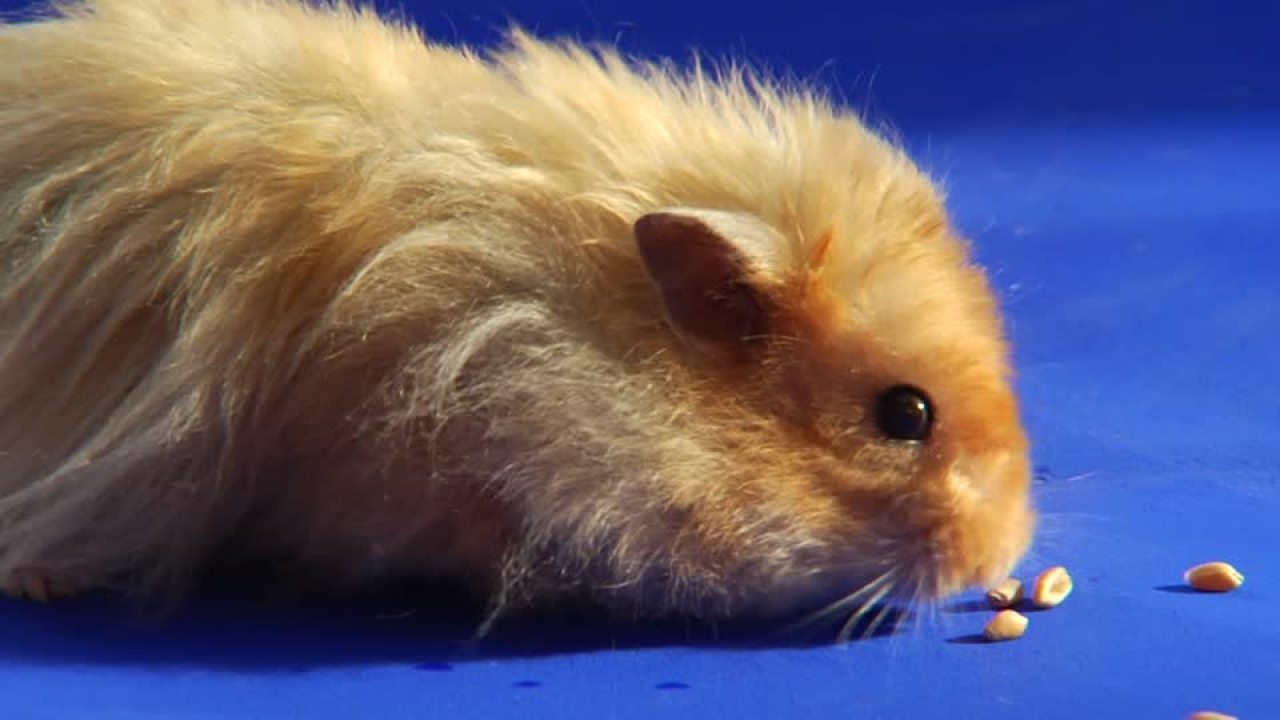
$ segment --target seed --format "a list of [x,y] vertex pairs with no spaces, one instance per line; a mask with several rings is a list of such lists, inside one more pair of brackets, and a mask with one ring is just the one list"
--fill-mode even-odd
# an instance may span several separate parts
[[1241,586],[1244,581],[1244,576],[1230,564],[1218,561],[1200,564],[1184,572],[1184,580],[1192,587],[1197,590],[1213,592],[1225,592],[1233,590]]
[[1239,720],[1234,716],[1228,715],[1223,713],[1212,711],[1200,711],[1194,713],[1188,717],[1188,720]]
[[993,608],[998,610],[1012,607],[1019,603],[1024,597],[1024,588],[1021,582],[1015,578],[1008,578],[989,590],[986,596],[989,605]]
[[1060,604],[1071,592],[1073,588],[1073,581],[1065,568],[1061,566],[1054,566],[1041,573],[1036,579],[1032,595],[1032,601],[1035,606],[1041,608],[1051,608]]
[[1021,637],[1025,632],[1029,622],[1028,618],[1013,610],[1006,609],[997,613],[984,627],[983,635],[988,641],[995,642],[1015,639]]

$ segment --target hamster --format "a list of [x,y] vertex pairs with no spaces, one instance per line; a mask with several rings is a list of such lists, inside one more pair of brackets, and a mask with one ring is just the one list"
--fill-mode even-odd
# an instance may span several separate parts
[[0,32],[0,576],[11,593],[37,598],[89,591],[181,598],[216,560],[251,557],[334,590],[367,588],[394,578],[442,578],[472,589],[501,612],[575,600],[634,617],[780,617],[844,597],[930,602],[1002,578],[1028,549],[1036,524],[1028,484],[1029,440],[1022,424],[1002,315],[986,275],[949,219],[940,188],[897,147],[814,89],[784,85],[743,69],[640,62],[613,50],[516,32],[491,52],[438,44],[367,9],[276,0],[83,0]]

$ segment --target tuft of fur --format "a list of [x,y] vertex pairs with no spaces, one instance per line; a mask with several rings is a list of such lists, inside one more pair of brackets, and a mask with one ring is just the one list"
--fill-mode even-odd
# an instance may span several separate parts
[[[434,44],[363,9],[276,0],[90,0],[60,4],[50,18],[0,29],[0,576],[31,567],[94,586],[179,594],[211,559],[231,553],[271,558],[344,587],[406,574],[460,577],[505,607],[581,594],[606,606],[646,615],[680,611],[708,617],[784,611],[890,577],[896,586],[930,598],[1006,573],[1031,537],[1025,450],[997,308],[982,274],[948,225],[940,193],[904,154],[812,91],[777,86],[739,68],[717,73],[629,61],[612,50],[539,40],[518,31],[492,54]],[[746,368],[697,353],[674,333],[633,237],[638,217],[671,206],[739,213],[768,228],[770,338]],[[939,409],[936,435],[926,444],[890,443],[877,432],[871,408],[880,389],[902,381],[926,388]]]

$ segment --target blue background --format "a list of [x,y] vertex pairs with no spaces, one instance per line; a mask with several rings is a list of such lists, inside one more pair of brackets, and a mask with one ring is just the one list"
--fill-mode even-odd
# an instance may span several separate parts
[[[1060,562],[1073,570],[1078,588],[1062,607],[1034,615],[1026,638],[997,646],[971,643],[988,613],[963,598],[890,634],[842,646],[744,647],[728,628],[719,638],[693,628],[605,628],[584,620],[547,618],[512,628],[477,648],[461,641],[462,617],[385,598],[300,612],[204,600],[165,626],[139,625],[117,609],[89,600],[50,607],[0,602],[0,690],[5,716],[94,718],[479,717],[649,718],[654,716],[901,718],[1176,718],[1210,707],[1248,718],[1280,718],[1280,407],[1276,228],[1280,223],[1280,47],[1271,4],[1170,1],[830,3],[747,0],[715,10],[711,3],[556,0],[498,3],[445,0],[408,9],[435,37],[485,42],[510,18],[539,32],[618,40],[631,52],[684,56],[692,49],[752,59],[828,84],[897,132],[923,163],[945,179],[958,223],[973,238],[1008,307],[1037,469],[1036,500],[1047,517],[1027,572]],[[1249,580],[1230,595],[1195,595],[1180,588],[1183,569],[1218,557],[1234,562]]]

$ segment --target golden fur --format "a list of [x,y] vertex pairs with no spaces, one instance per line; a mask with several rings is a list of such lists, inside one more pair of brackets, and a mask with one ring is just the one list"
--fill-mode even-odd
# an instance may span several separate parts
[[[902,152],[814,93],[774,86],[744,72],[680,71],[514,33],[509,47],[488,55],[432,44],[365,11],[276,0],[87,0],[37,22],[0,28],[0,576],[39,572],[83,586],[179,593],[210,558],[233,552],[268,558],[347,586],[408,574],[461,577],[505,608],[579,592],[606,606],[650,615],[673,611],[709,616],[780,612],[879,583],[900,593],[931,599],[1003,575],[1026,549],[1034,522],[1027,498],[1027,459],[996,302],[947,220],[938,191]],[[657,210],[711,214],[708,251],[732,254],[768,323],[767,337],[699,346],[698,309],[683,308],[637,250],[636,221]],[[896,382],[925,387],[939,409],[936,433],[924,444],[885,441],[870,415],[879,391]]]

